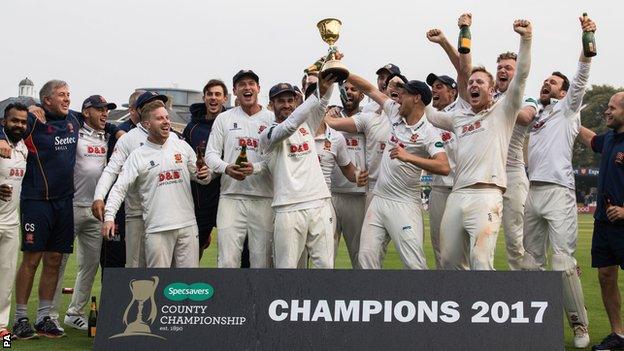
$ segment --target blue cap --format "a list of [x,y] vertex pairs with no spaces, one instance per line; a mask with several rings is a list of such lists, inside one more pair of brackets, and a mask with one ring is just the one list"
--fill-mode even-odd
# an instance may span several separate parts
[[167,96],[156,93],[155,92],[147,91],[140,95],[137,99],[135,105],[137,110],[141,109],[147,103],[155,100],[159,100],[163,102],[163,103],[167,103],[168,99],[168,97]]
[[427,76],[426,81],[429,86],[433,86],[433,85],[437,79],[438,80],[442,83],[448,86],[452,89],[457,89],[457,85],[456,81],[452,78],[446,75],[441,75],[439,76],[433,73],[431,73]]
[[235,86],[238,81],[245,77],[249,77],[253,79],[255,82],[259,84],[259,78],[257,74],[251,70],[241,70],[235,74],[233,78],[233,85]]
[[411,80],[405,83],[397,83],[397,87],[405,89],[409,94],[420,95],[422,101],[426,106],[431,102],[432,96],[431,90],[427,84],[421,81],[415,80]]
[[269,98],[272,99],[278,95],[283,93],[288,92],[292,93],[293,95],[297,95],[297,91],[295,89],[291,84],[287,83],[278,83],[271,88],[269,92]]
[[117,108],[117,105],[113,103],[109,103],[100,95],[92,95],[85,100],[82,105],[82,110],[83,110],[90,107],[94,107],[98,108],[105,107],[109,110],[113,110]]
[[391,63],[388,64],[378,69],[376,72],[377,75],[384,71],[388,71],[390,74],[399,75],[401,74],[401,71],[399,67]]

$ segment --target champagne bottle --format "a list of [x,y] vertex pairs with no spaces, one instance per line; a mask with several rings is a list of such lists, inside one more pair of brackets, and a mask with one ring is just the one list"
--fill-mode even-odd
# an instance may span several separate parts
[[460,27],[460,31],[458,41],[458,49],[459,53],[464,54],[466,54],[470,52],[471,48],[471,36],[470,29],[468,25],[464,25]]
[[247,149],[246,144],[243,144],[241,148],[240,154],[236,160],[235,164],[241,167],[243,162],[246,163],[248,162],[246,151]]
[[[585,58],[586,57],[592,57],[597,55],[595,39],[593,30],[590,32],[584,31],[582,37],[583,49]],[[583,13],[582,18],[583,16],[583,22],[585,22],[588,18],[587,13]]]
[[92,295],[91,302],[91,308],[88,320],[88,336],[92,338],[95,337],[96,333],[96,327],[98,311],[97,310],[96,297]]

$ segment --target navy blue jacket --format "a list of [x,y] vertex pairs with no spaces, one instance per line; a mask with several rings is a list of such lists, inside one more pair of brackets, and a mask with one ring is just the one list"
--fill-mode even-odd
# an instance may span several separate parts
[[[593,151],[602,155],[600,163],[598,186],[598,192],[599,198],[597,202],[597,207],[594,216],[595,220],[608,222],[608,218],[606,215],[606,209],[607,203],[618,206],[624,206],[624,133],[617,134],[614,130],[605,134],[596,136],[592,139],[591,144]],[[620,220],[613,224],[624,225],[624,221]]]
[[[214,120],[206,120],[207,111],[204,103],[197,103],[191,105],[189,109],[191,113],[192,118],[183,131],[183,136],[187,143],[195,150],[199,147],[204,147],[204,152],[213,124]],[[191,181],[192,193],[196,211],[200,213],[216,213],[220,191],[220,178],[213,178],[209,185],[201,185]],[[217,174],[213,174],[215,177]]]
[[[76,150],[79,131],[84,123],[81,113],[71,110],[67,116],[59,116],[46,111],[45,115],[47,122],[42,124],[33,114],[29,113],[24,141],[29,151],[27,158],[26,170],[22,184],[21,199],[42,200],[51,200],[69,198],[73,198],[74,192],[74,169],[76,158]],[[117,133],[118,128],[108,123],[106,131],[111,134]],[[7,139],[4,130],[0,127],[0,139]]]

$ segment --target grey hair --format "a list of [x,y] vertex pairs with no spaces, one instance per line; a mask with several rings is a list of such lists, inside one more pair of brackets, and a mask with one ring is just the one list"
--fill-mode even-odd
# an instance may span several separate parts
[[68,86],[68,85],[65,81],[59,80],[50,80],[44,84],[39,93],[40,101],[42,103],[44,102],[44,98],[47,97],[51,97],[54,90],[59,89],[57,88]]

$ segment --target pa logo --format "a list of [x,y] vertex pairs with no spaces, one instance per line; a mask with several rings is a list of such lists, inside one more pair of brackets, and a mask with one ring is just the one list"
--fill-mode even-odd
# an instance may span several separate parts
[[8,333],[7,334],[3,336],[2,344],[2,348],[5,349],[10,349],[12,346],[12,342],[11,335],[12,334]]

